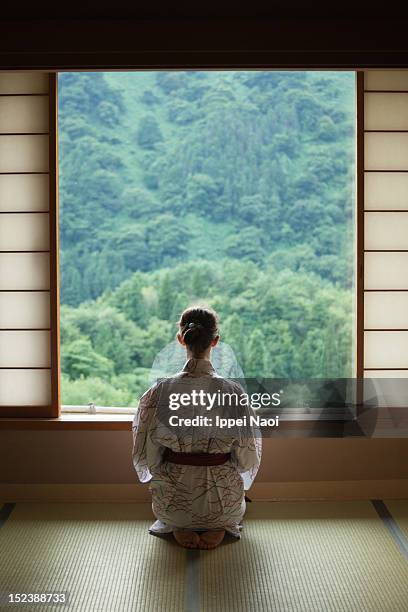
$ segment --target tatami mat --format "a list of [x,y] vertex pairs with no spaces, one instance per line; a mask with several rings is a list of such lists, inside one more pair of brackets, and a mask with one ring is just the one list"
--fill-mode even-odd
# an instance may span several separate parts
[[200,570],[201,611],[214,612],[229,610],[250,611],[309,612],[408,612],[408,565],[370,502],[282,502],[274,503],[250,504],[241,542],[225,544],[216,550],[201,552]]
[[72,610],[80,612],[115,612],[138,611],[155,612],[162,610],[179,612],[184,609],[185,551],[171,541],[165,542],[148,534],[147,529],[151,521],[150,505],[132,504],[40,504],[18,503],[0,531],[0,592],[53,592],[67,591],[71,599],[68,607],[56,606],[52,607],[24,605],[24,610]]
[[[385,502],[387,507],[392,515],[396,523],[403,533],[407,539],[408,537],[408,500],[386,500]],[[408,610],[408,604],[407,607]]]
[[[171,538],[165,540],[150,536],[146,530],[152,519],[150,504],[76,504],[48,504],[18,503],[0,530],[0,592],[69,592],[69,607],[24,606],[24,610],[35,612],[52,610],[82,612],[125,612],[129,611],[166,612],[360,612],[408,612],[408,564],[389,531],[370,502],[277,502],[249,504],[241,542],[228,540],[215,551],[188,552],[177,546]],[[387,502],[396,519],[407,528],[407,502]]]

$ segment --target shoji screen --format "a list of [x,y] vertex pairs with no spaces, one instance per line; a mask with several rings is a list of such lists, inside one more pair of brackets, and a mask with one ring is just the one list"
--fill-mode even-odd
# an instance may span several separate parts
[[38,72],[0,72],[0,417],[11,416],[57,416],[59,403],[58,322],[58,245],[57,222],[56,75]]
[[382,71],[372,70],[359,74],[359,118],[360,208],[359,213],[361,246],[360,253],[360,281],[361,285],[360,306],[364,334],[361,343],[359,375],[374,377],[408,377],[408,70],[398,71],[392,70]]

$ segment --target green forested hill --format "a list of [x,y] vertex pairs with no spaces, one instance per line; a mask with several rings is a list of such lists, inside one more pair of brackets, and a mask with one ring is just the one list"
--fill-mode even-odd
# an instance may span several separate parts
[[59,76],[62,311],[63,403],[132,404],[146,381],[145,375],[157,351],[174,336],[176,316],[192,301],[205,301],[221,311],[223,338],[235,348],[247,375],[292,376],[348,376],[351,372],[354,194],[354,73],[227,71],[215,72],[66,73]]

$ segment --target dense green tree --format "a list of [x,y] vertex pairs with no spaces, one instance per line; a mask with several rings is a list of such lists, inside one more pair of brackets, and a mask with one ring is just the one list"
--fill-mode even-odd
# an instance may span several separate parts
[[165,274],[163,278],[159,284],[158,291],[158,315],[161,319],[165,320],[169,319],[173,309],[173,303],[176,296],[174,292],[169,274]]
[[245,361],[246,369],[246,375],[251,378],[262,378],[265,376],[267,368],[266,359],[266,354],[265,339],[263,333],[259,328],[255,328],[250,334],[248,339],[247,356]]
[[137,142],[139,146],[145,149],[154,149],[158,143],[163,141],[163,137],[158,123],[154,115],[146,115],[140,119],[137,134]]
[[262,248],[265,237],[263,233],[260,229],[253,227],[249,227],[243,229],[235,235],[230,237],[227,242],[227,254],[234,258],[241,259],[246,259],[257,262],[261,261],[264,252]]
[[248,339],[245,332],[243,322],[237,312],[235,312],[226,318],[222,325],[221,332],[221,339],[231,345],[231,346],[234,351],[238,361],[241,365],[241,368],[245,366],[245,355]]
[[197,173],[188,178],[186,194],[188,204],[194,209],[205,214],[213,214],[217,206],[217,201],[222,193],[222,186],[216,181],[206,174]]
[[176,217],[169,213],[158,215],[146,225],[146,243],[150,253],[155,256],[154,263],[156,267],[164,266],[174,259],[181,259],[186,255],[187,251],[188,230],[180,223]]
[[127,319],[141,326],[145,325],[149,317],[149,309],[146,303],[142,292],[143,286],[143,279],[142,275],[136,273],[120,285],[114,293],[109,296],[104,296],[107,303],[113,306],[119,311],[123,313]]
[[65,345],[62,356],[62,371],[69,376],[69,378],[74,380],[82,376],[87,377],[92,375],[109,378],[113,373],[113,364],[110,360],[96,352],[93,348],[89,338],[81,337]]
[[126,318],[124,314],[120,312],[114,307],[106,305],[101,300],[96,308],[90,301],[76,309],[65,310],[66,320],[77,327],[90,341],[94,350],[111,361],[114,365],[115,373],[128,372],[132,371],[134,367],[148,365],[144,363],[146,350],[145,343],[145,332],[134,323]]
[[148,383],[149,368],[158,352],[174,338],[178,316],[187,305],[205,302],[220,312],[222,338],[232,346],[247,376],[350,376],[352,365],[352,300],[354,257],[354,77],[353,73],[250,71],[161,71],[137,73],[62,73],[59,78],[60,163],[61,315],[64,402],[124,405],[132,405]]
[[107,381],[96,376],[86,377],[81,376],[73,380],[69,379],[66,375],[62,374],[62,394],[65,405],[82,405],[90,403],[100,406],[114,406],[118,407],[137,406],[137,396],[129,389],[129,385],[122,384],[120,388],[117,388]]
[[130,217],[139,220],[144,217],[149,217],[156,211],[162,210],[160,204],[154,194],[149,190],[139,186],[134,187],[125,188],[122,198],[122,205],[128,213]]

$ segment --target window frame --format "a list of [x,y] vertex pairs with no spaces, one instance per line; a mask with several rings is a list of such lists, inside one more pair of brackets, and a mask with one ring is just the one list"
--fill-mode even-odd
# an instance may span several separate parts
[[[58,94],[57,87],[58,79],[57,72],[48,72],[48,109],[49,127],[47,132],[49,161],[48,172],[30,172],[21,174],[48,174],[49,208],[47,212],[49,216],[49,289],[45,291],[49,292],[50,300],[50,327],[45,330],[50,332],[50,366],[11,368],[12,369],[33,369],[50,370],[50,403],[46,405],[4,405],[0,407],[2,418],[58,418],[60,414],[60,358],[59,295],[59,250],[58,229],[59,225],[58,192],[58,114]],[[14,95],[22,96],[43,95],[39,94],[22,93],[20,94],[0,94],[5,96]],[[19,329],[13,328],[13,331],[27,331],[27,328]],[[24,291],[43,291],[35,289],[24,289]],[[7,215],[13,211],[4,211]],[[10,174],[8,171],[2,174]],[[21,70],[25,73],[29,71]],[[1,369],[10,369],[6,367]]]
[[[356,255],[355,268],[356,290],[355,296],[356,300],[356,322],[355,326],[356,340],[355,344],[356,358],[356,379],[362,379],[364,375],[364,202],[365,198],[364,189],[364,71],[357,71],[356,76],[356,179],[357,183],[356,188]],[[356,404],[361,404],[361,395]]]
[[[50,364],[51,376],[51,402],[49,406],[5,406],[1,408],[0,428],[10,428],[47,429],[55,427],[60,429],[130,429],[132,416],[120,419],[111,415],[88,415],[87,420],[80,415],[75,419],[61,413],[60,321],[60,308],[59,233],[58,169],[58,70],[49,73],[49,190],[50,202],[49,206],[50,248],[50,324],[51,360]],[[356,77],[356,181],[356,251],[355,270],[356,288],[355,292],[356,304],[355,335],[354,349],[356,358],[355,376],[359,379],[364,375],[364,72],[362,68],[343,68],[355,71]],[[297,431],[303,435],[311,432],[315,435],[325,436],[330,431],[335,431],[334,435],[343,436],[348,421],[334,419],[322,422],[312,419],[304,420],[295,415],[292,421],[282,422],[280,427],[293,436]],[[276,66],[263,66],[258,69],[279,70]],[[311,66],[298,66],[298,70],[310,70]],[[324,67],[323,70],[342,70],[342,68],[334,68]],[[152,66],[151,69],[169,69],[166,67]],[[214,69],[198,66],[194,69]],[[173,68],[180,71],[180,65]]]
[[59,417],[61,413],[61,375],[60,352],[60,305],[59,234],[59,194],[58,190],[59,180],[58,157],[58,73],[51,73],[49,78],[49,203],[50,249],[50,322],[51,332],[50,336],[51,342],[50,358],[51,376],[51,417]]

